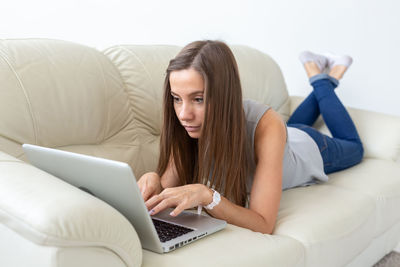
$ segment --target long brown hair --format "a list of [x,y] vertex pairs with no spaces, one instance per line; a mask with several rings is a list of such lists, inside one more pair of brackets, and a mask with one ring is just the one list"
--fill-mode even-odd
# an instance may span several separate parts
[[[246,181],[248,165],[246,151],[246,140],[245,117],[243,109],[241,84],[237,64],[230,48],[224,42],[207,40],[193,42],[184,47],[176,57],[170,61],[166,74],[164,85],[164,99],[163,108],[164,112],[163,125],[160,143],[160,156],[157,171],[160,176],[165,172],[171,159],[174,161],[178,175],[182,185],[193,183],[201,183],[205,184],[209,181],[211,186],[235,203],[244,206],[247,198]],[[202,75],[205,86],[205,115],[201,135],[198,140],[190,137],[179,121],[175,113],[169,78],[170,72],[192,68]]]

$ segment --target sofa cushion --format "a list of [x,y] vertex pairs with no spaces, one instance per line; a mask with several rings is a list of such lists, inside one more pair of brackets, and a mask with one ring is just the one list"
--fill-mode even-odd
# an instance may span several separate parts
[[182,266],[205,267],[213,266],[217,267],[224,266],[235,266],[239,267],[246,266],[259,267],[270,266],[286,266],[297,267],[304,266],[304,247],[297,241],[288,237],[276,235],[267,235],[255,232],[229,224],[224,230],[220,231],[188,245],[166,254],[157,254],[143,249],[143,262],[142,267],[160,266],[165,267]]
[[283,119],[287,120],[290,112],[290,103],[291,99],[288,95],[284,78],[280,68],[276,62],[268,55],[258,50],[246,46],[236,45],[232,45],[231,47],[238,65],[242,88],[244,98],[252,99],[270,106],[281,115]]
[[273,234],[288,236],[299,241],[306,247],[305,266],[343,266],[367,247],[375,235],[371,229],[375,229],[375,203],[374,199],[364,194],[326,184],[312,185],[314,186],[290,189],[283,192],[276,227]]
[[[142,251],[139,238],[135,230],[126,218],[115,209],[99,199],[55,177],[24,162],[0,152],[0,223],[36,245],[31,248],[41,246],[46,247],[94,248],[99,247],[117,256],[128,266],[140,266],[142,259]],[[46,249],[38,249],[47,255]],[[13,241],[21,240],[17,238]]]
[[162,108],[163,86],[165,75],[165,71],[169,62],[179,51],[179,47],[175,46],[159,46],[132,45],[128,46],[117,46],[109,48],[103,52],[111,60],[118,69],[128,94],[130,106],[133,111],[134,121],[135,126],[134,133],[135,139],[134,143],[136,147],[135,157],[131,159],[132,164],[130,164],[137,179],[146,172],[153,171],[156,169],[159,152],[159,139],[162,121]]
[[362,163],[355,166],[344,171],[331,174],[328,183],[330,185],[339,187],[351,191],[365,194],[372,197],[376,203],[376,229],[375,236],[381,235],[385,231],[400,220],[400,164],[392,161],[376,159],[367,159],[362,160]]
[[[20,159],[22,155],[21,143],[29,143],[52,147],[60,147],[72,145],[81,145],[94,146],[104,143],[118,144],[121,151],[128,150],[133,141],[134,135],[132,131],[132,114],[124,87],[116,68],[105,55],[92,48],[64,41],[41,39],[30,39],[26,40],[0,40],[0,149]],[[107,153],[105,148],[99,156],[110,158]],[[129,158],[112,158],[129,162]]]

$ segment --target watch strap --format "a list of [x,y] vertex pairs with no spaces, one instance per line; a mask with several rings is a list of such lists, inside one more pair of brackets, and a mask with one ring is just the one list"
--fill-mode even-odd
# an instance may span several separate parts
[[213,189],[211,189],[213,192],[213,201],[209,204],[206,206],[204,207],[208,210],[211,210],[220,203],[221,199],[221,197],[219,193]]

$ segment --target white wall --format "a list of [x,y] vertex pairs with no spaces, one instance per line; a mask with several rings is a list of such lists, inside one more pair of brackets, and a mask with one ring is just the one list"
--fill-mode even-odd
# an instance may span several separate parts
[[117,44],[172,44],[183,45],[196,39],[220,39],[232,44],[246,44],[270,54],[282,68],[290,95],[306,95],[310,90],[305,74],[297,58],[299,52],[306,49],[318,52],[327,51],[353,55],[354,63],[342,81],[341,88],[336,91],[346,105],[392,114],[400,115],[400,88],[398,84],[400,56],[400,1],[392,0],[337,0],[333,1],[315,0],[292,1],[288,0],[201,0],[196,1],[184,0],[131,1],[115,0],[71,0],[67,1],[45,0],[1,1],[0,38],[16,38],[39,37],[69,40],[101,49]]

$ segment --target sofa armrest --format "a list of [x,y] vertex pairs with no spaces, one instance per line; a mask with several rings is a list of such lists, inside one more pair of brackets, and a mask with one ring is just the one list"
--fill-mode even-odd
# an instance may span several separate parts
[[[347,108],[347,109],[355,124],[364,146],[364,157],[371,158],[387,159],[393,161],[400,161],[400,117],[381,113],[353,108]],[[326,134],[330,135],[329,131],[320,116],[314,125],[314,127]],[[295,109],[297,107],[305,97],[291,96],[291,114]]]
[[[142,248],[136,232],[128,220],[112,207],[106,203],[57,178],[26,163],[10,156],[0,151],[0,223],[13,230],[25,238],[40,245],[63,247],[100,247],[108,249],[120,257],[127,266],[140,266],[142,262]],[[0,237],[1,242],[8,242]]]

